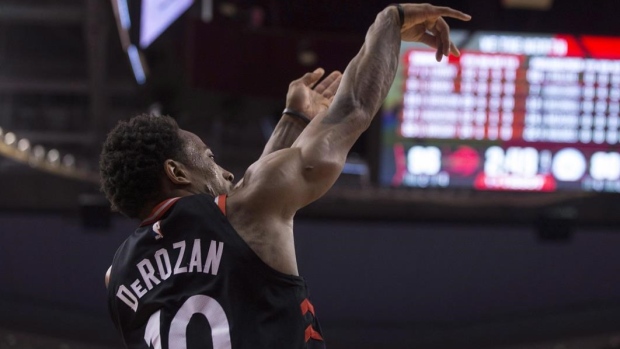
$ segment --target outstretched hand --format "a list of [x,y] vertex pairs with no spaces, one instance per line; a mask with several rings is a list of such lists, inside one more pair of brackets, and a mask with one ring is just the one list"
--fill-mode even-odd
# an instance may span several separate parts
[[342,75],[339,71],[334,71],[318,83],[325,72],[323,68],[318,68],[314,71],[306,74],[300,78],[290,83],[286,101],[286,107],[302,113],[312,119],[318,114],[327,110],[331,104],[341,81]]
[[401,4],[404,14],[404,22],[401,29],[401,40],[408,41],[421,42],[429,46],[437,49],[436,56],[437,61],[441,61],[442,55],[447,56],[451,53],[459,57],[460,53],[456,46],[450,40],[449,33],[450,29],[443,17],[450,17],[465,21],[469,21],[471,16],[448,7],[440,7],[427,4]]

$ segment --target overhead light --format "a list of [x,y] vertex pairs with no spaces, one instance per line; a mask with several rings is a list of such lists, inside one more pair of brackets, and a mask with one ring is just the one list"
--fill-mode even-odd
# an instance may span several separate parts
[[40,145],[36,145],[33,149],[33,155],[36,160],[42,160],[45,156],[45,149],[44,147]]
[[207,23],[212,21],[213,17],[213,0],[202,0],[201,7],[201,18],[203,22]]
[[15,143],[16,139],[15,133],[9,132],[4,136],[4,142],[8,145],[12,145]]
[[158,116],[162,116],[162,104],[158,102],[155,102],[149,106],[148,111],[150,115]]
[[298,52],[298,60],[300,64],[307,67],[309,66],[313,66],[317,63],[318,57],[315,51],[308,49],[307,50],[303,50]]
[[537,10],[544,11],[549,10],[552,6],[554,0],[502,0],[502,5],[506,8],[516,9]]
[[70,154],[66,154],[63,158],[62,162],[64,166],[69,167],[74,167],[75,163],[75,158],[74,156]]
[[307,39],[303,39],[298,42],[297,47],[297,57],[299,64],[307,67],[316,65],[318,59],[318,55],[314,49],[314,46],[311,40]]
[[60,158],[60,154],[59,151],[55,149],[51,149],[48,153],[47,155],[47,159],[50,163],[57,164]]
[[192,6],[194,0],[151,0],[147,1],[142,1],[141,6],[139,44],[141,48],[145,49],[156,39],[175,21]]
[[141,85],[145,83],[146,79],[146,75],[140,53],[135,45],[130,45],[127,50],[127,52],[134,75],[136,82]]
[[238,12],[238,8],[237,7],[234,3],[228,2],[224,2],[219,5],[219,13],[226,17],[232,18],[236,16]]
[[118,6],[118,10],[120,22],[123,29],[128,30],[131,28],[131,21],[128,8],[127,0],[118,0],[117,2]]
[[30,143],[28,139],[22,138],[24,139],[19,140],[18,144],[17,145],[18,150],[22,152],[28,151],[30,148]]

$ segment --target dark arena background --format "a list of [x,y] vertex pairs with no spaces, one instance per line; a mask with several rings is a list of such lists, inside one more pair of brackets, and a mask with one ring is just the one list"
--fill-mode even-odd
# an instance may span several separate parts
[[[354,146],[341,177],[328,195],[297,213],[295,236],[300,274],[308,281],[329,349],[429,349],[605,349],[620,348],[620,42],[619,0],[445,0],[433,4],[449,6],[473,15],[472,22],[448,21],[463,56],[431,64],[426,48],[404,44],[395,84],[369,131]],[[138,224],[112,212],[99,190],[98,155],[107,132],[120,120],[142,112],[170,114],[182,127],[197,133],[214,151],[220,164],[241,178],[246,167],[258,158],[282,111],[289,82],[318,67],[343,70],[359,48],[375,15],[392,1],[256,0],[0,0],[0,348],[31,349],[123,348],[122,342],[108,314],[103,277],[119,244]]]

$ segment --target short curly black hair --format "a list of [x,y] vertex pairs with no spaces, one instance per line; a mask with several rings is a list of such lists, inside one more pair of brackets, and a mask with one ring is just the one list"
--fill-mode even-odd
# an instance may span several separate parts
[[131,218],[137,218],[147,202],[156,199],[160,192],[160,181],[164,173],[163,163],[168,159],[184,162],[186,155],[184,149],[185,143],[179,134],[179,127],[175,120],[168,116],[158,116],[143,114],[134,117],[127,121],[120,121],[108,135],[103,147],[99,162],[101,179],[101,189],[112,204],[112,208]]

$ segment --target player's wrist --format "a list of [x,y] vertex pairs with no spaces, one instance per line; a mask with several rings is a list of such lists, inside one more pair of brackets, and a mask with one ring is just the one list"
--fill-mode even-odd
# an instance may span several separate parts
[[404,10],[401,4],[399,3],[394,3],[389,5],[386,9],[387,10],[391,12],[393,16],[397,17],[397,22],[400,28],[402,29],[405,23],[405,17]]
[[311,121],[311,120],[307,115],[292,108],[285,108],[282,113],[283,116],[286,115],[293,119],[297,120],[299,123],[304,125],[304,126],[308,125]]

